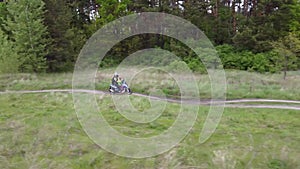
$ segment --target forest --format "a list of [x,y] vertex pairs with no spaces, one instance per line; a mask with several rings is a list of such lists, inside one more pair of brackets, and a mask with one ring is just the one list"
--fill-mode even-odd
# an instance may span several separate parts
[[[53,169],[117,169],[163,169],[172,168],[189,169],[194,168],[217,169],[253,168],[258,169],[300,169],[300,4],[300,0],[0,0],[0,169],[46,168]],[[135,16],[132,26],[122,21],[110,27],[112,22],[119,21],[130,16]],[[170,22],[171,27],[163,22],[167,15],[187,22]],[[142,33],[137,32],[140,27],[159,30]],[[158,18],[152,17],[144,12],[160,12]],[[113,37],[125,35],[132,35],[117,42]],[[177,37],[171,33],[188,35],[186,39]],[[191,22],[194,30],[188,29]],[[220,59],[213,57],[217,53]]]
[[[99,29],[106,24],[116,19],[133,13],[150,12],[163,12],[184,18],[201,29],[214,45],[221,59],[224,68],[252,71],[262,73],[269,72],[273,73],[284,71],[300,69],[300,0],[294,0],[130,0],[1,0],[0,5],[0,73],[15,73],[20,72],[31,73],[54,72],[68,72],[73,71],[74,65],[81,49],[87,40]],[[181,43],[171,38],[160,35],[144,34],[131,37],[114,46],[107,54],[100,66],[107,67],[114,67],[127,56],[139,50],[149,48],[159,48],[170,51],[180,57],[194,72],[205,72],[200,60]]]

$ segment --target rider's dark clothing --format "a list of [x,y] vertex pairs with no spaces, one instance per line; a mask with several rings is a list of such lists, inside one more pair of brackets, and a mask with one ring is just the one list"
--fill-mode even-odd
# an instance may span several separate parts
[[119,87],[118,82],[118,78],[117,77],[113,77],[112,80],[112,85]]

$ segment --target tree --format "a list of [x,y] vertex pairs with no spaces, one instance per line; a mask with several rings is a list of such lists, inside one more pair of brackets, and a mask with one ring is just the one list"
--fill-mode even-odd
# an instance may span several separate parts
[[12,40],[14,48],[17,53],[22,64],[20,66],[20,71],[25,72],[43,72],[46,68],[46,56],[48,52],[47,47],[49,43],[48,35],[46,25],[45,27],[43,23],[44,17],[44,2],[41,0],[19,0],[17,1],[9,1],[7,5],[8,14],[9,16],[5,22],[5,29],[12,35],[9,37],[11,41]]
[[74,15],[73,17],[72,9],[66,1],[67,0],[45,0],[45,4],[46,10],[44,23],[47,25],[50,37],[51,37],[52,41],[51,45],[49,47],[49,52],[47,55],[47,59],[48,71],[53,72],[67,71],[72,70],[76,60],[78,54],[84,43],[86,39],[85,33],[79,29],[73,21]]
[[99,7],[97,9],[97,13],[95,18],[94,18],[93,22],[90,26],[90,28],[94,33],[96,31],[104,25],[114,20],[123,16],[125,16],[131,13],[128,8],[130,5],[130,1],[128,0],[120,0],[122,1],[116,0],[96,0],[97,5],[99,5]]
[[[239,33],[236,34],[233,38],[234,43],[239,49],[244,50],[250,50],[255,53],[266,52],[270,52],[273,48],[271,42],[277,40],[282,37],[286,36],[291,29],[298,29],[299,13],[298,15],[299,9],[296,7],[300,4],[295,0],[290,0],[286,1],[278,0],[260,0],[262,1],[253,0],[251,1],[249,0],[244,2],[248,2],[244,8],[244,14],[246,18],[240,19],[240,24],[243,25],[240,29],[237,29]],[[248,42],[250,37],[251,41],[251,44],[242,42]]]
[[18,72],[19,67],[21,64],[21,62],[19,60],[17,53],[15,52],[13,44],[8,39],[7,35],[0,29],[0,73],[14,73]]
[[290,9],[291,17],[290,15],[291,19],[291,20],[289,24],[289,28],[291,32],[295,32],[299,37],[300,35],[300,4],[299,0],[297,3],[297,0],[292,0],[295,2],[291,5],[289,5]]
[[83,27],[87,24],[91,24],[93,20],[93,17],[91,17],[91,14],[97,10],[97,5],[96,0],[64,0],[62,1],[66,1],[69,6],[72,10],[72,15],[73,17],[72,24],[76,26],[74,27],[81,28],[85,28]]
[[286,79],[286,75],[288,70],[295,70],[300,68],[299,66],[300,56],[300,40],[298,36],[297,38],[297,35],[293,33],[289,33],[288,35],[282,38],[275,42],[273,42],[273,45],[275,49],[282,58],[282,67],[283,65],[284,77],[282,78]]
[[0,29],[4,30],[3,29],[3,25],[8,13],[6,6],[6,3],[2,3],[4,2],[0,3]]

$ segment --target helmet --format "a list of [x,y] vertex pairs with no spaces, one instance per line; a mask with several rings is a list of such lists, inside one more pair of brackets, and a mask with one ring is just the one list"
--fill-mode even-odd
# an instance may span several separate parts
[[114,75],[114,77],[118,77],[119,76],[117,72],[115,72]]

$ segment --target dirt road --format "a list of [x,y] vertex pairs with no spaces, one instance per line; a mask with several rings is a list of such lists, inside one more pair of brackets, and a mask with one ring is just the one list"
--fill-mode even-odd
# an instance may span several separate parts
[[[294,100],[285,100],[265,99],[236,99],[232,100],[216,100],[212,103],[216,106],[223,104],[225,104],[225,107],[242,108],[262,108],[277,109],[281,109],[300,110],[300,101]],[[83,93],[98,94],[109,94],[109,92],[107,92],[96,90],[87,90],[81,89],[83,90],[77,89],[76,90],[70,89],[50,89],[48,90],[34,90],[12,91],[8,91],[0,92],[0,95],[7,94],[18,94],[39,93],[64,92],[68,93],[77,92]],[[152,99],[177,103],[191,104],[198,105],[211,105],[212,101],[211,100],[189,99],[177,99],[163,98],[136,93],[131,94],[133,95],[143,97],[147,97],[150,99]]]

